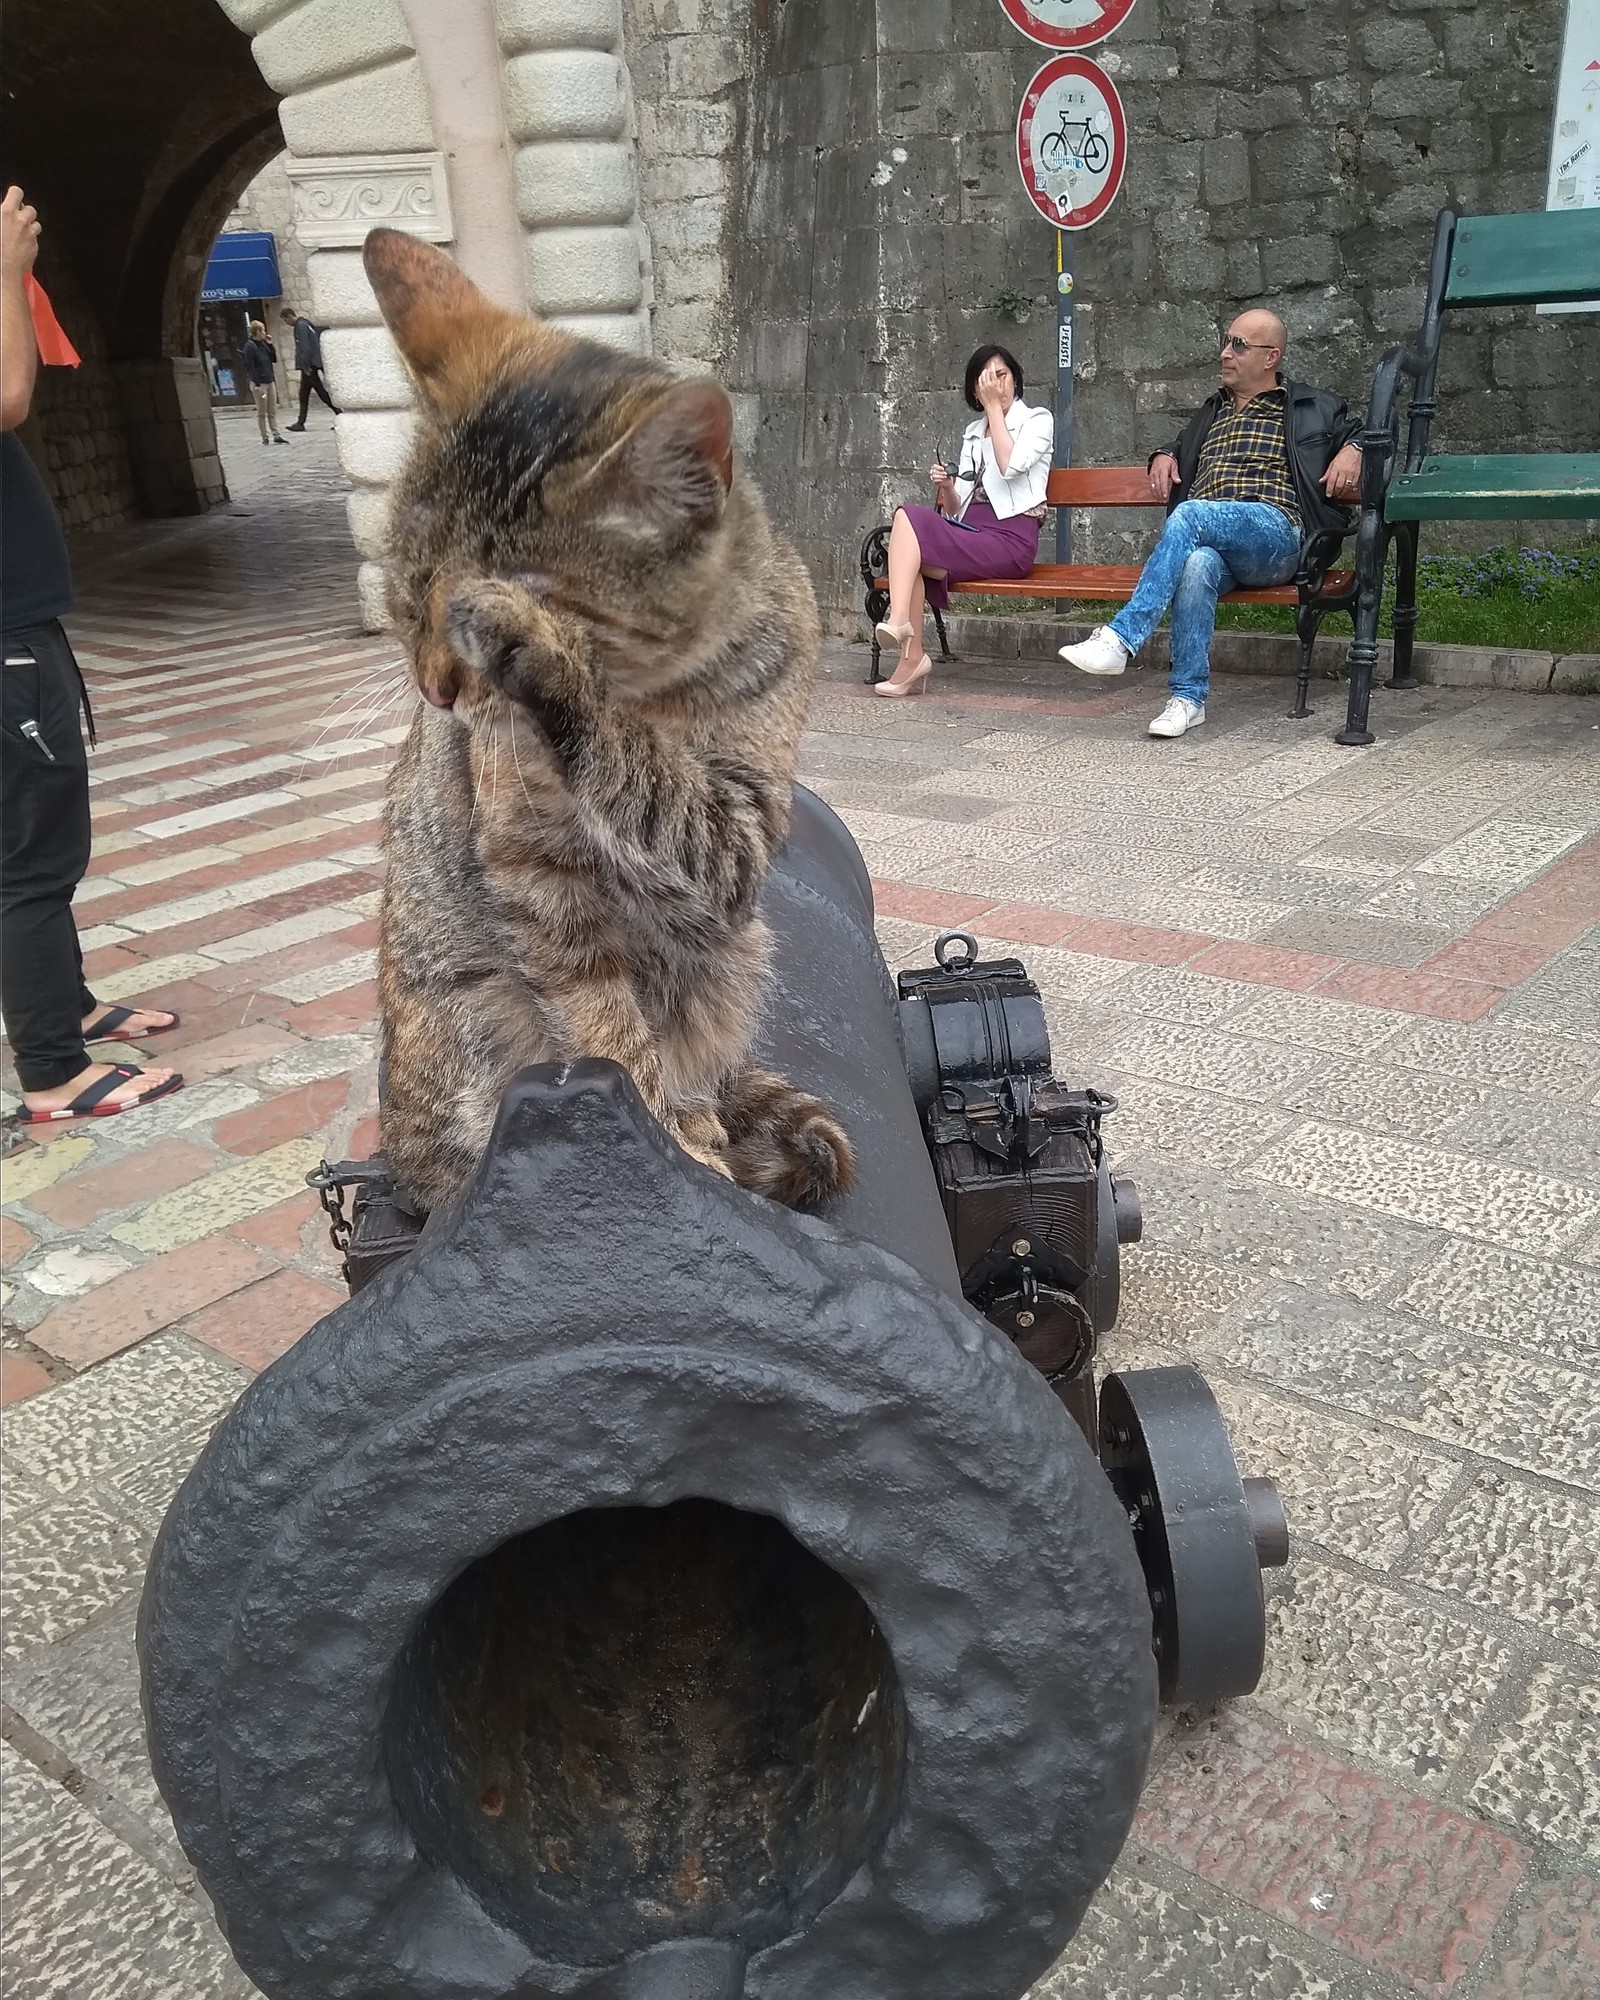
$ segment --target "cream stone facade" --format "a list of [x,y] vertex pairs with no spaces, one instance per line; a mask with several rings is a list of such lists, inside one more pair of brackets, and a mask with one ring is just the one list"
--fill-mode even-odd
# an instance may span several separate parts
[[288,150],[283,166],[294,195],[294,232],[305,254],[310,313],[321,324],[328,381],[343,410],[336,427],[342,466],[354,484],[349,521],[359,555],[363,621],[372,629],[385,618],[379,562],[389,486],[402,462],[412,424],[410,388],[362,270],[359,249],[369,229],[381,223],[445,245],[488,295],[630,351],[649,351],[650,243],[639,214],[634,117],[620,0],[219,0],[228,17],[253,37],[252,53],[268,85],[283,94],[279,113]]

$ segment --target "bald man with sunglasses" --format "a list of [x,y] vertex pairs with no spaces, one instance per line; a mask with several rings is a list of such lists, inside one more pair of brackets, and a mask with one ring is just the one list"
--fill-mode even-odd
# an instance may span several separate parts
[[1362,457],[1352,441],[1362,428],[1336,393],[1285,379],[1281,371],[1288,331],[1276,313],[1256,309],[1237,316],[1221,344],[1221,384],[1171,445],[1153,454],[1148,466],[1152,495],[1169,509],[1166,526],[1126,607],[1087,640],[1061,649],[1060,657],[1086,674],[1120,675],[1172,606],[1171,667],[1168,706],[1149,724],[1150,735],[1173,739],[1204,722],[1217,598],[1231,590],[1289,583],[1298,571],[1304,546],[1315,535],[1349,528],[1348,506],[1358,499]]

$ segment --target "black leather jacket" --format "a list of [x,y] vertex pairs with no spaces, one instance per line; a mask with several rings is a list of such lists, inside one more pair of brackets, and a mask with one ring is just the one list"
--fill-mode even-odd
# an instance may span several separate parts
[[[1329,500],[1319,482],[1336,454],[1363,429],[1361,420],[1350,415],[1343,399],[1336,392],[1285,380],[1288,403],[1285,439],[1290,474],[1300,506],[1304,538],[1309,539],[1317,534],[1349,532],[1353,524],[1351,512]],[[1206,400],[1179,436],[1150,457],[1169,451],[1177,460],[1180,476],[1168,502],[1168,512],[1185,499],[1198,466],[1204,441],[1223,404],[1226,391],[1219,390]]]

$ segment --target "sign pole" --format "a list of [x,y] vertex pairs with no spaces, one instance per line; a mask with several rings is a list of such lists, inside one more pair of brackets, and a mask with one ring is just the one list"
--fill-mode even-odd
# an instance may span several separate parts
[[[1075,291],[1074,244],[1069,232],[1057,229],[1057,330],[1054,465],[1059,469],[1071,466],[1073,453],[1074,328]],[[1072,509],[1063,507],[1056,510],[1056,563],[1069,564],[1072,560]]]

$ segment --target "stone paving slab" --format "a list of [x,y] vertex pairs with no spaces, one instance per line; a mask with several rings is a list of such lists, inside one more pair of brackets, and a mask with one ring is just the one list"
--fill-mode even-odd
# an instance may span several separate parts
[[[892,965],[925,964],[937,929],[965,923],[992,954],[1022,952],[1041,988],[1062,1075],[1117,1095],[1108,1143],[1145,1195],[1146,1240],[1126,1254],[1122,1319],[1104,1347],[1110,1367],[1195,1360],[1210,1376],[1246,1467],[1278,1479],[1294,1525],[1295,1562],[1268,1580],[1271,1656],[1259,1692],[1223,1712],[1164,1716],[1137,1834],[1040,2000],[1595,2000],[1600,1962],[1600,703],[1570,696],[1440,688],[1375,695],[1376,749],[1354,754],[1330,743],[1334,711],[1292,726],[1271,683],[1219,676],[1204,730],[1170,745],[1143,734],[1161,696],[1149,675],[1086,689],[1053,664],[952,665],[910,703],[872,698],[860,647],[829,647],[804,749],[804,773],[850,822],[874,875],[881,942]],[[80,902],[97,992],[181,1009],[183,1026],[144,1052],[185,1069],[185,1090],[137,1115],[39,1133],[5,1161],[4,1530],[5,1990],[26,2000],[235,2000],[246,1994],[173,1837],[143,1757],[130,1626],[145,1559],[166,1505],[220,1414],[340,1293],[305,1165],[375,1145],[374,947],[383,773],[411,699],[390,642],[356,636],[338,479],[327,446],[308,436],[290,468],[245,459],[243,499],[174,543],[141,531],[100,538],[74,628],[104,726],[95,764],[95,853]]]

